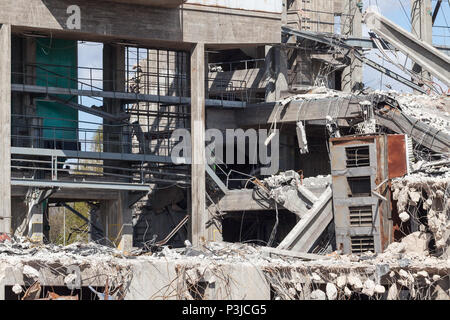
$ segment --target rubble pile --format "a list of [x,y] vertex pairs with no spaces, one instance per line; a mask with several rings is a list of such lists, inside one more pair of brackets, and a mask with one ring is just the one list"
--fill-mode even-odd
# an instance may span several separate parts
[[448,247],[450,228],[450,218],[449,214],[450,206],[449,190],[450,180],[450,171],[448,167],[442,167],[436,170],[430,169],[426,172],[420,172],[396,179],[392,180],[393,199],[397,201],[397,208],[401,219],[405,222],[409,220],[411,216],[417,219],[417,212],[420,205],[427,214],[427,225],[429,230],[434,236],[436,248],[440,249],[444,249]]
[[420,95],[414,94],[395,94],[394,96],[400,105],[402,111],[409,115],[426,123],[435,128],[450,134],[450,97],[442,96],[425,95],[425,94]]
[[[405,290],[408,290],[408,298],[421,299],[436,297],[436,292],[431,293],[431,286],[441,285],[440,280],[447,284],[450,261],[430,256],[424,245],[420,251],[418,244],[426,242],[426,236],[419,232],[410,235],[400,243],[394,243],[382,255],[368,252],[360,256],[356,255],[341,255],[333,254],[326,256],[316,256],[316,259],[307,261],[298,257],[285,256],[283,252],[274,255],[265,251],[263,247],[259,247],[243,244],[208,243],[202,249],[193,249],[171,250],[166,248],[148,259],[157,259],[161,257],[183,261],[183,272],[187,272],[189,278],[198,281],[210,281],[213,274],[221,274],[222,267],[228,264],[236,265],[249,263],[262,271],[265,279],[275,293],[274,299],[303,299],[330,300],[356,298],[362,295],[379,299],[400,299],[406,295]],[[440,298],[448,298],[448,289],[439,289]]]
[[258,188],[263,190],[268,197],[275,200],[280,205],[301,217],[309,210],[317,199],[325,190],[328,185],[331,184],[331,176],[322,176],[304,179],[297,172],[290,170],[269,177],[263,180],[262,185]]
[[[243,272],[232,272],[233,268],[247,268],[263,276],[261,281],[273,291],[275,299],[358,299],[362,295],[375,299],[400,299],[408,297],[414,299],[448,299],[448,278],[450,261],[430,256],[425,246],[421,246],[427,239],[423,233],[418,232],[408,236],[400,243],[393,243],[382,255],[370,252],[360,255],[341,255],[334,253],[326,256],[308,255],[306,257],[285,255],[285,251],[267,250],[263,247],[237,243],[208,243],[199,248],[189,246],[179,249],[162,248],[158,252],[135,255],[124,255],[113,249],[94,244],[75,244],[65,247],[54,246],[50,245],[37,247],[24,241],[6,241],[0,244],[0,281],[7,273],[22,274],[23,279],[33,280],[51,283],[56,281],[50,277],[57,277],[61,283],[69,283],[73,280],[67,270],[69,265],[78,265],[83,271],[83,284],[92,283],[91,278],[103,281],[108,278],[111,286],[127,288],[134,278],[149,273],[143,278],[151,278],[151,273],[157,271],[156,267],[162,263],[167,273],[173,273],[175,278],[171,280],[177,289],[176,297],[180,299],[191,299],[198,298],[191,288],[203,283],[218,283],[225,291],[230,290],[235,281],[234,277],[240,277]],[[16,278],[16,292],[21,287],[22,279]],[[169,298],[159,293],[152,298]]]

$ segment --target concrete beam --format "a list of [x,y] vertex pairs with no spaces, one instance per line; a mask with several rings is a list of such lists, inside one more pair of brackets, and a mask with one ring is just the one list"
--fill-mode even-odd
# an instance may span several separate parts
[[266,197],[258,195],[258,193],[255,193],[253,189],[242,189],[238,190],[232,190],[228,192],[225,196],[221,198],[217,204],[221,211],[225,212],[246,211],[275,210],[275,201],[271,199],[267,199]]
[[445,85],[450,86],[450,58],[426,42],[418,39],[411,33],[405,30],[386,18],[375,12],[370,11],[365,13],[364,20],[368,28],[387,41],[396,48],[408,56],[415,62],[421,66],[443,82]]
[[286,105],[282,111],[278,112],[275,103],[268,103],[253,107],[249,106],[241,110],[235,110],[235,117],[238,127],[244,127],[261,125],[265,124],[269,124],[275,121],[278,123],[294,123],[300,120],[308,121],[317,120],[324,120],[328,114],[336,115],[336,119],[349,120],[361,116],[361,109],[359,102],[366,100],[371,101],[372,96],[352,96],[344,98],[340,97],[293,101]]
[[302,252],[308,252],[316,241],[327,227],[333,218],[332,197],[332,191],[329,186],[326,191],[322,194],[314,205],[308,212],[297,224],[279,245],[276,249],[290,250]]
[[0,26],[0,115],[0,172],[1,170],[0,179],[0,232],[11,233],[11,143],[11,25],[4,24]]
[[133,4],[151,6],[156,7],[175,8],[183,4],[186,0],[108,0],[106,1],[121,3]]
[[[215,6],[184,5],[177,8],[164,8],[145,5],[122,3],[114,3],[110,1],[59,0],[3,0],[0,5],[0,23],[8,23],[14,26],[14,31],[39,31],[55,37],[71,38],[81,40],[105,42],[120,42],[124,40],[135,42],[144,46],[155,46],[169,48],[189,49],[190,45],[197,42],[226,45],[279,43],[281,36],[279,32],[281,25],[281,14],[264,12],[231,9]],[[81,16],[81,29],[69,29],[67,22],[72,13],[66,13],[70,5],[76,5],[80,8]]]
[[205,131],[205,46],[202,42],[194,45],[191,54],[191,144],[192,148],[191,179],[191,214],[192,242],[194,246],[197,246],[207,239],[206,220],[207,222],[206,211],[206,176]]

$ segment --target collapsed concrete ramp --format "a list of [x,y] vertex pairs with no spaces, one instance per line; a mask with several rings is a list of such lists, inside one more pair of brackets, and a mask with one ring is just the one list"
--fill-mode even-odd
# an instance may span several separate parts
[[450,148],[450,137],[448,133],[444,131],[429,125],[411,116],[404,113],[400,110],[389,106],[384,106],[386,107],[376,110],[375,116],[379,124],[399,134],[406,134],[412,138],[417,143],[422,145],[435,152],[445,154],[449,152]]
[[330,186],[325,191],[314,204],[314,205],[307,213],[297,224],[279,245],[276,249],[284,249],[302,252],[307,252],[313,245],[327,227],[333,218],[332,197],[332,191]]

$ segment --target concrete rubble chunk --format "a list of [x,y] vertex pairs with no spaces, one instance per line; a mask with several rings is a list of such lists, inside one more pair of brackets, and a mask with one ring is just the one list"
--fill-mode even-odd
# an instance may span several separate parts
[[316,273],[312,273],[311,275],[311,279],[316,282],[320,282],[322,280],[320,276]]
[[343,288],[347,283],[347,277],[346,275],[342,275],[338,277],[336,283],[339,288]]
[[376,285],[374,289],[375,293],[380,294],[386,293],[385,292],[386,290],[384,286],[380,285]]
[[322,290],[316,289],[311,293],[311,297],[310,295],[311,300],[326,300],[326,294]]
[[31,278],[35,279],[33,280],[38,280],[40,276],[40,272],[34,268],[28,265],[25,265],[23,269],[23,274],[28,277]]
[[15,294],[20,295],[18,294],[22,293],[23,290],[21,286],[22,285],[16,284],[12,287],[12,290]]
[[68,284],[72,284],[77,277],[75,274],[71,274],[67,275],[64,279],[64,283],[67,285]]
[[326,288],[326,293],[328,300],[336,300],[337,296],[337,289],[335,285],[331,283],[327,283]]
[[351,275],[347,277],[348,283],[355,291],[358,291],[362,289],[363,287],[362,281],[361,280],[358,276],[352,275]]
[[428,278],[429,276],[428,272],[424,270],[417,272],[417,275],[425,278]]
[[402,222],[407,222],[410,218],[409,214],[405,213],[407,212],[402,212],[399,214],[399,218],[400,218]]
[[345,286],[344,291],[345,296],[350,297],[352,295],[352,291],[347,287],[346,288]]
[[375,284],[373,280],[367,279],[364,283],[362,293],[368,295],[369,297],[373,296],[373,295],[375,291]]
[[397,284],[395,283],[391,285],[388,291],[387,300],[397,300],[398,298],[398,291]]

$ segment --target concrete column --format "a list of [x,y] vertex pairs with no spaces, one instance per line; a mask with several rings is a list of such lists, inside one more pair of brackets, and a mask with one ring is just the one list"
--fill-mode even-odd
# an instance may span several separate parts
[[[341,31],[342,35],[349,36],[362,37],[362,14],[356,4],[361,0],[344,0],[344,6],[343,15],[341,19]],[[351,64],[342,71],[341,84],[342,91],[349,92],[357,90],[363,79],[362,68],[362,63],[350,54]]]
[[[104,44],[103,53],[103,89],[106,91],[125,92],[125,47],[118,45]],[[124,138],[121,136],[120,127],[114,130],[110,127],[104,127],[104,141],[105,139],[104,148],[104,152],[121,152],[123,144],[120,140]],[[103,99],[103,110],[112,114],[118,114],[122,112],[123,105],[119,99]],[[104,120],[104,124],[114,124],[113,122]]]
[[129,192],[120,192],[120,202],[119,206],[120,210],[120,221],[121,227],[120,234],[120,238],[118,246],[118,249],[127,252],[131,251],[133,244],[133,234],[132,213],[132,209],[128,207],[129,199]]
[[[419,39],[429,44],[432,44],[432,7],[431,0],[410,0],[411,6],[411,20],[412,28],[411,33],[415,35]],[[433,79],[430,73],[422,69],[420,65],[414,63],[413,67],[413,71],[421,75],[424,79],[429,80]]]
[[0,168],[1,172],[0,177],[0,232],[11,233],[11,26],[4,24],[0,26],[0,115]]
[[192,243],[195,247],[207,238],[207,232],[205,224],[207,219],[206,215],[205,180],[206,169],[205,152],[205,45],[202,43],[196,43],[191,52],[191,143],[192,147],[191,182],[191,215]]
[[116,245],[119,250],[128,252],[132,249],[133,243],[132,211],[128,205],[128,191],[122,191],[117,200],[102,202],[100,207],[101,213],[101,221],[103,225],[104,236],[107,240],[101,243],[105,245]]
[[273,102],[281,99],[281,91],[288,91],[288,76],[287,57],[286,50],[279,47],[266,46],[266,72],[270,74],[271,79],[269,84],[266,89],[266,102]]
[[43,243],[44,239],[44,205],[42,204],[38,204],[34,206],[33,207],[31,211],[28,229],[28,236],[31,240],[32,241],[36,243]]

